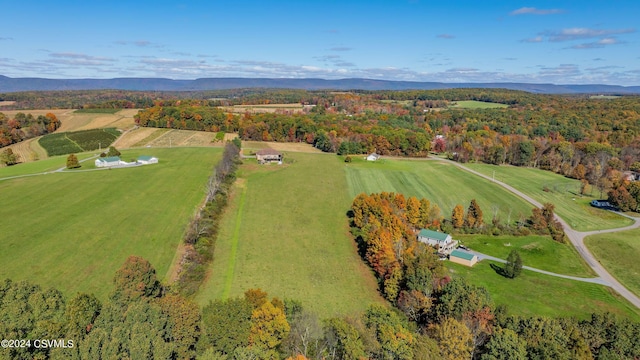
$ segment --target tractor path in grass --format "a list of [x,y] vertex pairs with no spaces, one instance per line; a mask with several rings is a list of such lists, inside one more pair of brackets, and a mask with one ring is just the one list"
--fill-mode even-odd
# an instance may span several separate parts
[[[565,233],[578,252],[591,268],[593,269],[603,282],[601,283],[610,287],[638,308],[640,308],[640,298],[631,292],[614,278],[600,263],[587,248],[584,243],[584,238],[590,235],[602,233],[608,233],[628,230],[640,227],[640,219],[627,216],[623,214],[619,214],[628,217],[635,221],[633,225],[620,228],[583,232],[577,231],[572,228],[561,218],[557,215],[554,216],[561,224]],[[433,160],[445,161],[473,174],[491,181],[499,185],[527,201],[540,209],[543,205],[531,197],[509,185],[493,178],[471,169],[459,163],[450,160],[442,159],[435,159]]]

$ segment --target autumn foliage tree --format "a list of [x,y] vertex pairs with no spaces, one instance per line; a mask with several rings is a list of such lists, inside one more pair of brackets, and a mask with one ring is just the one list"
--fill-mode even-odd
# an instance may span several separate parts
[[81,167],[81,166],[76,155],[74,154],[70,154],[67,158],[66,162],[66,166],[68,169],[72,169]]
[[115,287],[111,297],[115,300],[128,302],[142,298],[151,298],[160,296],[162,292],[162,287],[156,276],[156,271],[146,259],[136,256],[130,256],[116,273],[113,281]]
[[472,228],[477,228],[482,227],[483,223],[483,213],[479,205],[475,199],[472,199],[467,211],[465,218],[465,226]]
[[453,227],[457,229],[462,227],[465,222],[463,205],[458,204],[453,208],[451,219]]

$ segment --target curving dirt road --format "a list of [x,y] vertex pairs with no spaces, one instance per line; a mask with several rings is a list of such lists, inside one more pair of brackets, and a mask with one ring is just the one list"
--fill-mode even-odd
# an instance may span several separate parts
[[[631,217],[618,213],[622,216],[628,217],[635,221],[632,225],[620,228],[583,232],[577,231],[573,229],[561,218],[557,215],[554,216],[562,225],[566,235],[582,257],[600,278],[594,278],[594,282],[609,286],[638,308],[640,308],[640,298],[628,290],[613,277],[597,260],[584,244],[584,238],[589,235],[622,231],[638,228],[640,227],[640,219]],[[447,162],[473,174],[493,182],[499,185],[532,204],[540,209],[543,205],[534,199],[511,186],[488,176],[466,167],[459,163],[450,160],[438,159]]]

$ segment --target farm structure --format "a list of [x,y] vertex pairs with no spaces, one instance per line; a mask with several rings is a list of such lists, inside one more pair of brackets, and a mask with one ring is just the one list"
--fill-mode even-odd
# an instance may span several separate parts
[[126,162],[122,161],[120,157],[115,156],[117,157],[107,157],[99,158],[95,160],[95,166],[98,167],[110,167],[117,166],[126,165]]
[[426,229],[422,229],[418,234],[417,239],[422,242],[433,247],[437,248],[438,252],[442,254],[449,254],[457,247],[458,241],[452,239],[451,235],[444,233],[430,230]]
[[256,156],[258,163],[263,164],[267,163],[276,162],[281,163],[283,158],[283,157],[282,153],[274,149],[269,148],[265,148],[256,152]]
[[455,249],[457,250],[453,250],[449,256],[449,261],[471,267],[476,263],[477,263],[478,259],[477,255],[459,250]]
[[136,162],[140,164],[157,164],[158,162],[158,158],[151,156],[139,156]]
[[371,153],[373,154],[369,154],[366,158],[367,161],[377,161],[380,157],[380,155],[376,153]]

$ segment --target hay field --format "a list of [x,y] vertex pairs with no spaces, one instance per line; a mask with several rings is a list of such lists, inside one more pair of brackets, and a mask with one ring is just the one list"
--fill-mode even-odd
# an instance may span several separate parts
[[269,142],[247,141],[243,141],[242,144],[243,152],[247,155],[252,151],[254,151],[266,148],[272,148],[276,150],[284,152],[288,151],[295,152],[313,153],[320,154],[328,154],[323,152],[309,144],[305,143],[295,143]]
[[200,304],[207,304],[210,299],[239,296],[249,288],[260,288],[275,297],[301,300],[304,307],[314,311],[322,318],[363,312],[371,303],[384,302],[378,294],[376,281],[371,271],[363,262],[350,235],[346,213],[351,203],[342,166],[338,157],[297,152],[288,154],[284,165],[257,165],[254,159],[246,159],[239,170],[238,179],[231,202],[223,217],[208,280],[196,298]]
[[[212,168],[221,156],[221,150],[214,148],[176,148],[172,149],[145,149],[122,151],[124,160],[142,155],[153,155],[159,158],[159,164],[133,168],[89,171],[81,171],[92,168],[92,160],[77,171],[69,171],[0,181],[0,192],[4,203],[12,206],[0,206],[1,229],[0,234],[0,279],[10,278],[16,281],[28,279],[46,288],[54,286],[70,297],[79,292],[94,293],[102,300],[107,299],[113,275],[129,255],[143,256],[153,264],[160,279],[166,276],[187,224],[205,195],[205,185]],[[0,178],[18,175],[21,170],[26,174],[65,166],[66,157],[62,156],[42,161],[0,169]]]
[[347,178],[348,190],[352,199],[360,193],[390,192],[401,193],[406,197],[413,196],[426,199],[439,206],[444,217],[450,218],[453,208],[460,203],[465,209],[469,206],[470,200],[475,198],[483,211],[485,223],[491,223],[494,210],[502,221],[516,222],[521,215],[527,217],[531,214],[532,206],[525,201],[490,181],[480,178],[457,167],[448,163],[435,161],[398,160],[385,158],[375,162],[370,162],[363,159],[363,157],[352,156],[352,162],[344,165]]

